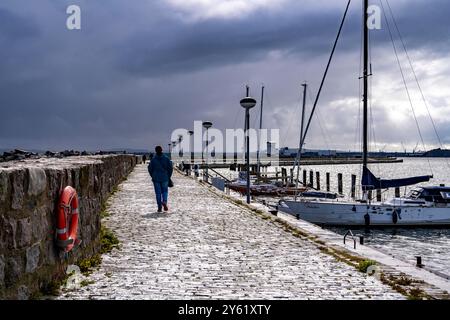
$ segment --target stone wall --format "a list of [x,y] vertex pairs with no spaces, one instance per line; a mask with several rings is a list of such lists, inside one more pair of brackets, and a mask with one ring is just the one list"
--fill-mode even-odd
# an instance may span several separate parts
[[[103,204],[115,186],[127,177],[141,157],[130,155],[108,155],[104,156],[71,157],[60,159],[48,158],[0,163],[0,299],[28,299],[35,293],[44,289],[55,280],[64,278],[66,266],[99,251],[100,212]],[[77,191],[79,199],[80,219],[78,234],[82,241],[81,245],[65,257],[55,245],[55,235],[57,206],[61,189],[68,185],[73,186]]]

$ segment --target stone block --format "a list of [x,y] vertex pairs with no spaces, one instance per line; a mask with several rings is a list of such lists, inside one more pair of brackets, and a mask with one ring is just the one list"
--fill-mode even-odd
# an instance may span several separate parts
[[26,265],[25,272],[30,273],[36,270],[39,264],[40,254],[40,244],[35,244],[35,245],[27,249],[26,254]]
[[32,234],[32,229],[31,218],[25,218],[17,221],[17,229],[16,242],[19,247],[23,247],[28,245],[31,244]]
[[42,259],[48,264],[55,264],[57,260],[58,257],[59,259],[59,251],[57,247],[56,246],[54,241],[47,241],[43,252],[42,253]]
[[2,209],[6,210],[6,208],[2,208],[2,204],[1,203],[5,202],[7,200],[7,196],[9,191],[9,183],[8,172],[0,169],[0,211]]
[[12,180],[11,204],[11,208],[15,210],[17,210],[21,209],[23,204],[24,198],[24,192],[25,174],[25,170],[21,169],[22,170],[16,170],[11,172]]
[[4,278],[5,285],[6,287],[10,287],[16,284],[20,277],[23,272],[23,264],[22,260],[20,256],[18,256],[8,257],[5,265]]
[[1,223],[0,224],[2,227],[2,231],[0,239],[1,243],[0,247],[5,247],[11,249],[15,249],[17,246],[16,240],[17,228],[17,224],[16,220],[12,219],[7,219],[6,216],[0,216]]
[[28,194],[31,195],[35,196],[39,195],[43,192],[45,191],[47,183],[46,174],[44,170],[40,168],[29,168],[28,171],[29,178],[28,183]]
[[5,259],[3,255],[0,255],[0,288],[4,286],[5,272]]
[[33,213],[31,217],[32,240],[33,242],[49,238],[50,235],[52,230],[49,227],[49,223],[46,216],[45,212],[45,208],[36,208]]
[[23,285],[19,287],[17,291],[17,300],[28,300],[30,296],[30,290],[25,286]]

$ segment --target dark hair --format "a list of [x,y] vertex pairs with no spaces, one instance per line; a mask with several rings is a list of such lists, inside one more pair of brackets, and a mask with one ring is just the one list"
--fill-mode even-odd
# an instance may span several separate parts
[[155,148],[155,152],[158,154],[162,154],[163,149],[162,148],[161,146],[156,146]]

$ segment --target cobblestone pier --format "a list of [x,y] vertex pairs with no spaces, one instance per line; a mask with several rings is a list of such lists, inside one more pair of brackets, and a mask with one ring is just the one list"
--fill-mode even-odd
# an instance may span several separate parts
[[101,222],[115,232],[121,243],[121,248],[103,256],[103,264],[88,277],[92,284],[63,293],[59,298],[64,299],[361,299],[403,299],[404,297],[376,279],[359,272],[354,268],[320,251],[314,244],[296,237],[274,224],[257,216],[249,210],[239,206],[215,194],[191,178],[174,173],[175,187],[170,190],[169,201],[169,213],[157,213],[152,185],[145,165],[138,165],[116,194],[109,201],[109,211],[112,215]]

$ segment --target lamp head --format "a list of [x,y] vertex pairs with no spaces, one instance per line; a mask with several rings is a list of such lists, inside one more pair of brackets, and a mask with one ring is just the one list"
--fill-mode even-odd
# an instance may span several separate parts
[[256,104],[256,100],[254,98],[250,97],[246,97],[242,99],[241,98],[240,104],[243,108],[248,109],[249,109],[253,108]]
[[202,126],[207,129],[208,129],[212,126],[212,122],[208,121],[204,121],[202,124]]

